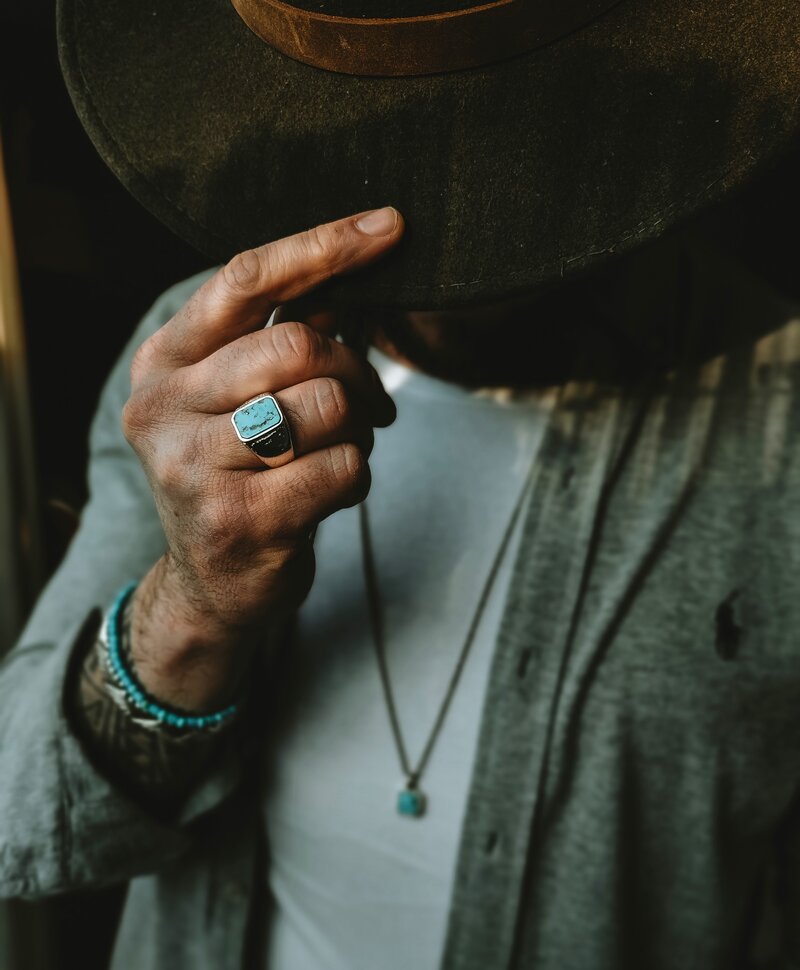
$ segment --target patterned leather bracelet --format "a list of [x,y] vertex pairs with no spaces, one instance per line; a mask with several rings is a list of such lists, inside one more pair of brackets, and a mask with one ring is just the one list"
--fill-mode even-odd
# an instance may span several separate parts
[[175,738],[216,731],[230,724],[239,712],[239,704],[234,704],[216,712],[201,715],[165,705],[149,694],[136,678],[130,656],[129,617],[128,608],[137,583],[131,583],[121,590],[103,620],[97,638],[97,647],[102,665],[106,675],[108,692],[117,705],[140,727],[164,733]]

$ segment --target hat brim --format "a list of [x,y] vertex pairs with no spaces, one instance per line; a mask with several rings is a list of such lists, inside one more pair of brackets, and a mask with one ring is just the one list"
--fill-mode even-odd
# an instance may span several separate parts
[[330,73],[292,60],[266,45],[250,31],[226,0],[58,0],[58,36],[62,69],[78,115],[100,154],[130,192],[162,222],[214,261],[334,218],[390,203],[404,214],[408,232],[399,247],[372,267],[328,285],[331,301],[411,308],[442,308],[506,297],[567,277],[645,242],[722,197],[795,140],[800,124],[800,5],[794,0],[647,0],[625,0],[586,27],[541,49],[479,69],[420,77],[369,78]]

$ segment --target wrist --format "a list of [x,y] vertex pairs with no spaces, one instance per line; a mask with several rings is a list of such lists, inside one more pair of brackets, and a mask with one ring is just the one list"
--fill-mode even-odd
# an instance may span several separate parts
[[144,578],[134,592],[130,606],[130,651],[132,664],[142,685],[149,693],[170,705],[200,713],[219,709],[236,701],[245,674],[251,663],[257,638],[252,631],[224,627],[217,618],[194,603],[171,573],[165,560],[161,560]]
[[172,734],[176,732],[181,739],[188,733],[215,731],[231,723],[240,712],[240,704],[234,703],[207,712],[178,706],[173,702],[166,703],[145,687],[133,666],[130,651],[129,608],[135,584],[131,584],[119,592],[103,620],[97,640],[97,648],[101,665],[105,671],[107,693],[122,710],[134,721],[150,731]]

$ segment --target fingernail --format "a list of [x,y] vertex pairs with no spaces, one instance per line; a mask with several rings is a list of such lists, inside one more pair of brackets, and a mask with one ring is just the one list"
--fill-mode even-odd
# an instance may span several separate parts
[[357,219],[355,224],[359,230],[371,236],[387,236],[394,230],[398,219],[398,212],[392,206],[370,211]]

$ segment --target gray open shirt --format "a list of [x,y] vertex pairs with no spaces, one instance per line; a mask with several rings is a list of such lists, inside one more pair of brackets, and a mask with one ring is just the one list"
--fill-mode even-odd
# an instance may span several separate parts
[[[771,946],[785,968],[800,966],[800,316],[758,282],[704,254],[689,329],[716,323],[731,335],[725,353],[626,389],[574,383],[564,386],[548,426],[488,683],[442,966],[448,970],[531,968],[538,970],[731,970],[769,949],[758,925],[764,912],[774,921]],[[203,276],[168,290],[144,318],[105,386],[91,432],[90,497],[76,538],[0,674],[0,895],[32,897],[131,880],[114,959],[115,970],[232,970],[253,964],[258,935],[248,932],[248,911],[262,912],[255,888],[263,884],[257,778],[258,735],[227,750],[171,822],[159,821],[122,794],[93,766],[73,732],[63,706],[65,675],[79,642],[122,584],[143,575],[165,548],[146,478],[119,428],[133,349],[177,310]],[[701,283],[716,273],[727,281],[713,292]]]

